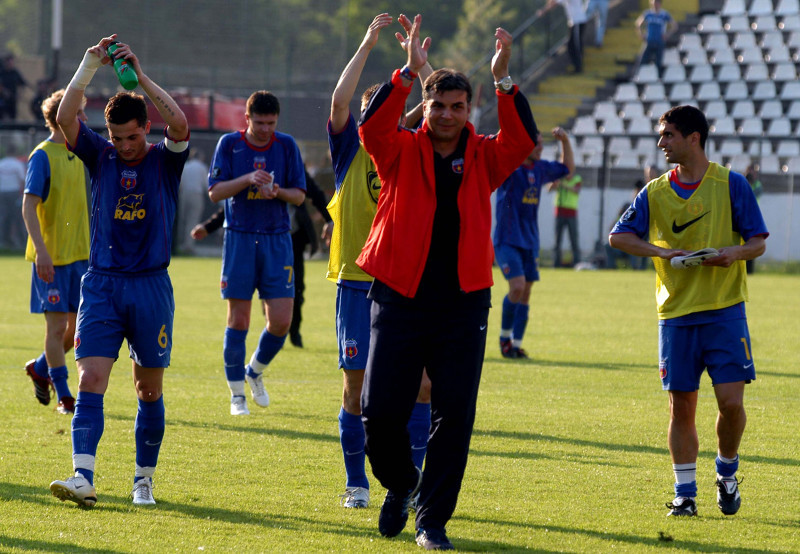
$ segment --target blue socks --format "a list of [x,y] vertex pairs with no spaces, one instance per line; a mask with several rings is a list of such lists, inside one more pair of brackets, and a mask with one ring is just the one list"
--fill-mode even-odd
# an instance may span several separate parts
[[226,327],[223,345],[223,356],[225,367],[225,371],[228,382],[243,382],[245,374],[246,340],[247,330],[238,330]]
[[503,299],[501,322],[501,330],[512,330],[515,318],[515,314],[518,304],[512,303],[507,295]]
[[78,392],[72,424],[73,464],[76,471],[84,476],[93,485],[94,463],[98,444],[104,430],[103,395],[89,392]]
[[147,402],[138,399],[138,409],[135,424],[136,460],[136,480],[144,476],[152,477],[158,458],[159,452],[165,429],[165,409],[164,409],[163,394],[159,399],[153,402]]
[[365,434],[361,417],[348,413],[341,407],[339,415],[339,431],[346,473],[346,486],[369,488],[369,483],[365,470]]
[[44,351],[36,360],[34,363],[33,369],[37,375],[45,379],[49,377],[48,368]]
[[252,378],[256,377],[262,373],[266,367],[274,358],[283,346],[286,340],[286,335],[280,337],[269,333],[265,327],[260,336],[258,345],[250,361],[250,367],[248,369],[248,375]]
[[417,468],[422,470],[423,463],[425,458],[430,430],[431,412],[431,407],[430,403],[423,403],[417,402],[412,412],[407,428],[410,439],[412,460]]
[[517,304],[514,317],[512,337],[516,347],[520,344],[524,335],[528,321],[529,315],[529,305],[525,304]]
[[58,399],[72,396],[68,384],[68,371],[66,366],[49,369],[49,376],[52,381],[56,391]]
[[695,498],[697,495],[696,472],[696,463],[687,463],[683,464],[673,464],[673,469],[675,477],[675,497],[680,497]]
[[715,461],[716,469],[717,474],[722,477],[733,477],[738,470],[739,462],[739,458],[738,454],[733,460],[724,459],[718,454]]

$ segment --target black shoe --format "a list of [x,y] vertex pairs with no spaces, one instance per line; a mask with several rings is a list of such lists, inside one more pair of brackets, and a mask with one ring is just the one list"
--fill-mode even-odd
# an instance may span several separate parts
[[413,489],[407,490],[400,494],[395,493],[391,490],[387,492],[379,517],[379,530],[382,535],[388,537],[393,537],[398,535],[404,528],[407,522],[409,514],[409,505],[413,497],[415,497],[420,488],[422,480],[422,472],[418,469],[416,469],[418,476],[417,482]]
[[450,542],[445,533],[444,530],[428,529],[420,528],[416,534],[416,543],[420,546],[427,550],[454,550],[454,545]]
[[667,517],[674,516],[697,516],[697,508],[694,499],[690,498],[682,498],[680,503],[676,503],[678,499],[673,500],[671,503],[667,503],[666,507],[670,508],[671,510]]
[[510,353],[512,349],[512,343],[511,339],[500,338],[500,348],[502,356],[506,358],[512,357]]
[[51,392],[54,388],[51,379],[42,377],[37,374],[34,368],[35,361],[37,360],[33,359],[27,362],[24,369],[33,382],[35,389],[35,396],[40,403],[47,406],[51,400]]
[[516,359],[529,359],[529,357],[524,349],[515,347],[512,347],[508,357]]
[[290,341],[292,345],[299,348],[303,348],[303,345],[302,338],[299,332],[291,332],[290,335]]
[[717,502],[719,507],[723,514],[728,515],[733,515],[737,513],[741,505],[741,498],[738,487],[741,480],[737,480],[734,476],[729,478],[717,478],[716,485],[718,489],[717,496]]

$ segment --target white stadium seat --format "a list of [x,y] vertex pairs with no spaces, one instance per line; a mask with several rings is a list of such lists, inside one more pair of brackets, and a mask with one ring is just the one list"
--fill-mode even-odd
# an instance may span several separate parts
[[757,140],[751,141],[747,151],[751,156],[756,156],[773,155],[772,143],[769,139],[763,140]]
[[800,30],[800,14],[794,14],[786,15],[781,22],[779,26],[780,29],[786,31],[795,31]]
[[624,133],[624,126],[623,121],[619,117],[615,116],[600,121],[598,125],[598,131],[603,134],[612,135],[620,134]]
[[744,153],[743,145],[741,140],[737,138],[729,138],[727,139],[723,139],[719,145],[717,153],[724,156],[731,156]]
[[774,15],[771,14],[767,15],[760,15],[756,17],[754,22],[751,24],[751,28],[759,32],[765,32],[777,29],[776,19],[775,19]]
[[796,81],[792,81],[784,84],[779,97],[783,100],[795,100],[800,99],[800,82]]
[[715,119],[728,116],[726,105],[726,102],[722,100],[714,100],[709,102],[705,106],[704,113],[708,119]]
[[705,42],[705,46],[706,50],[716,50],[721,49],[730,48],[729,40],[727,33],[723,32],[719,32],[717,33],[713,33],[708,35]]
[[739,119],[753,117],[755,114],[755,110],[754,105],[752,101],[748,99],[749,100],[741,100],[734,102],[732,109],[731,107],[730,115],[735,118]]
[[775,119],[771,120],[766,131],[767,136],[774,137],[786,137],[791,136],[791,125],[789,119]]
[[750,156],[746,154],[738,154],[731,157],[728,163],[730,169],[734,169],[733,170],[743,174],[751,162]]
[[683,52],[683,58],[682,60],[685,65],[693,66],[698,65],[704,65],[708,64],[708,58],[705,50],[701,46],[700,48]]
[[596,123],[594,117],[590,116],[578,116],[575,120],[572,131],[573,135],[592,135],[597,133]]
[[771,14],[773,10],[772,0],[753,0],[748,9],[749,15],[754,16]]
[[746,5],[744,0],[725,0],[725,1],[721,10],[721,15],[726,16],[742,14],[746,14]]
[[755,87],[752,94],[752,100],[766,100],[778,97],[777,96],[777,90],[774,82],[768,80],[756,83]]
[[645,87],[642,93],[641,97],[643,101],[649,102],[661,100],[665,100],[666,96],[665,92],[664,85],[660,83],[648,83]]
[[744,13],[739,15],[735,15],[729,18],[727,22],[725,23],[724,28],[727,32],[732,33],[746,31],[750,32],[750,26],[748,18]]
[[681,35],[678,45],[678,50],[684,52],[692,50],[697,50],[703,48],[702,42],[699,35],[691,33],[688,33]]
[[752,47],[748,47],[741,50],[737,56],[737,61],[741,64],[763,63],[764,59],[761,48],[756,45]]
[[761,173],[774,174],[781,173],[781,166],[779,158],[775,155],[765,155],[760,158],[759,163]]
[[712,50],[708,52],[708,57],[712,64],[717,66],[724,65],[734,65],[738,64],[734,51],[729,46],[728,48],[717,50]]
[[669,66],[665,68],[662,80],[665,83],[671,83],[686,82],[686,73],[684,67],[681,65],[677,65],[675,66]]
[[763,123],[761,119],[757,117],[749,117],[742,120],[736,132],[741,135],[757,135],[759,136],[763,134]]
[[759,44],[762,49],[766,49],[773,48],[779,46],[784,46],[784,41],[782,32],[777,30],[773,30],[765,33],[764,34],[759,42]]
[[791,33],[786,41],[785,45],[791,48],[796,48],[800,49],[800,32],[795,31]]
[[697,65],[693,67],[689,76],[689,81],[693,83],[707,83],[714,80],[713,69],[711,65]]
[[793,100],[789,105],[785,113],[786,117],[793,119],[800,119],[800,100]]
[[701,33],[709,33],[718,32],[723,30],[722,22],[720,16],[716,14],[707,14],[702,16],[700,21],[697,27],[697,31]]
[[800,142],[793,140],[782,140],[778,142],[778,144],[775,153],[776,155],[781,157],[800,156]]
[[596,136],[586,136],[581,143],[581,150],[585,153],[602,152],[604,148],[604,141],[602,137]]
[[782,103],[776,99],[771,99],[765,101],[761,106],[758,112],[758,116],[763,119],[768,120],[775,119],[783,116],[783,112]]
[[800,3],[796,0],[778,0],[778,3],[775,12],[778,15],[784,15],[795,14],[800,13]]
[[729,101],[740,100],[745,99],[749,97],[748,89],[746,83],[741,81],[735,81],[728,84],[724,94],[724,98]]
[[798,77],[796,70],[795,64],[791,62],[784,62],[776,64],[773,72],[772,79],[777,82],[795,81]]
[[673,85],[670,91],[669,97],[672,102],[679,103],[690,103],[694,100],[693,90],[691,84],[687,82],[684,82]]
[[737,64],[726,64],[719,67],[717,75],[717,81],[721,83],[736,82],[741,80],[741,67]]
[[762,61],[749,64],[745,69],[744,76],[745,81],[750,82],[757,82],[765,80],[769,78],[769,71],[767,65]]
[[657,67],[653,64],[645,64],[640,66],[636,74],[633,79],[634,82],[639,83],[652,83],[659,82],[659,77]]
[[766,52],[764,57],[767,62],[772,63],[788,62],[793,61],[788,47],[782,44],[768,49]]
[[664,52],[663,62],[663,66],[668,67],[682,64],[680,53],[677,48],[667,48]]
[[632,83],[621,83],[617,88],[614,95],[614,100],[619,103],[634,101],[639,101],[639,93],[636,84]]
[[616,104],[612,101],[601,101],[596,103],[593,110],[593,114],[596,119],[602,119],[612,117],[617,117],[617,113]]
[[665,100],[656,101],[651,104],[647,112],[651,120],[655,120],[659,119],[662,115],[672,107],[671,103]]
[[737,50],[750,49],[754,49],[758,47],[755,34],[748,29],[748,30],[736,33],[732,43],[732,48]]
[[642,116],[631,119],[627,130],[628,134],[634,135],[641,134],[651,134],[655,131],[649,117]]
[[629,120],[645,116],[645,112],[643,104],[639,100],[634,102],[627,102],[623,104],[620,111],[623,118]]
[[725,135],[733,135],[735,132],[735,127],[734,120],[729,117],[722,117],[714,120],[711,125],[711,129],[714,134]]

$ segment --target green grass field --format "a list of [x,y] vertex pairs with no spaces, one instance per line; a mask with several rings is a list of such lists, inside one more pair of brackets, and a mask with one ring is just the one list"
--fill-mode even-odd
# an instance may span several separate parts
[[[469,464],[457,509],[447,531],[458,550],[470,551],[607,552],[787,552],[800,550],[800,441],[798,437],[800,276],[756,273],[750,280],[749,324],[759,379],[747,388],[748,427],[740,451],[743,505],[738,515],[726,518],[716,509],[713,465],[715,404],[709,380],[704,377],[698,414],[700,441],[698,519],[667,520],[664,503],[672,499],[673,479],[666,443],[667,395],[661,391],[657,368],[657,335],[652,272],[579,272],[545,269],[533,292],[531,320],[524,345],[533,358],[527,364],[501,358],[496,345],[500,313],[492,309],[489,339]],[[345,484],[336,420],[341,397],[333,317],[336,286],[324,280],[324,263],[308,263],[303,350],[287,345],[265,374],[272,405],[261,410],[250,401],[251,417],[231,417],[221,355],[226,308],[218,293],[219,259],[178,258],[171,267],[177,305],[172,362],[164,381],[167,429],[155,481],[155,508],[134,508],[129,500],[134,461],[133,423],[137,406],[126,349],[115,367],[105,402],[105,433],[99,447],[96,477],[98,505],[89,511],[51,497],[48,483],[71,475],[70,419],[38,404],[22,365],[42,351],[44,318],[28,314],[30,266],[19,257],[0,258],[3,283],[0,298],[0,417],[4,430],[0,436],[0,551],[183,552],[417,551],[411,522],[397,539],[382,539],[376,527],[384,490],[373,479],[372,502],[367,510],[344,510],[338,503]],[[264,319],[254,307],[253,328],[247,339],[249,357]],[[493,302],[499,307],[506,286],[498,273]],[[74,359],[68,355],[71,388],[77,389]]]

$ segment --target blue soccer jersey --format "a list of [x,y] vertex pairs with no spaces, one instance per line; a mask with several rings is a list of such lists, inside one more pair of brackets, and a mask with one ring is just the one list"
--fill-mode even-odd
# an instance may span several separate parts
[[113,144],[81,122],[76,144],[69,147],[84,163],[90,171],[92,196],[90,232],[91,236],[90,269],[126,274],[138,273],[166,269],[170,261],[173,224],[176,212],[180,177],[190,150],[184,146],[180,152],[170,151],[165,141],[154,144],[142,159],[129,164],[119,158]]
[[672,17],[668,12],[661,10],[657,12],[650,10],[648,10],[644,15],[643,19],[647,29],[646,34],[648,44],[659,44],[663,43],[663,38],[667,25],[672,21]]
[[[221,136],[217,145],[211,167],[209,182],[209,190],[217,183],[231,180],[259,169],[273,173],[275,182],[282,188],[296,188],[306,191],[304,166],[297,145],[291,135],[275,132],[269,144],[263,147],[254,146],[246,140],[245,131],[239,131]],[[233,196],[225,200],[225,228],[241,232],[271,234],[290,232],[290,220],[287,203],[277,199],[267,199],[261,196],[256,186],[249,186]]]
[[494,245],[510,245],[520,248],[533,250],[535,255],[539,255],[538,209],[542,186],[570,174],[567,166],[559,162],[538,160],[532,165],[524,164],[514,171],[497,191],[496,200],[496,224],[494,238]]
[[350,113],[345,127],[339,133],[332,133],[329,120],[328,125],[328,139],[335,179],[335,186],[337,192],[339,190],[346,177],[352,162],[359,149],[361,143],[358,134],[358,128],[352,113]]

